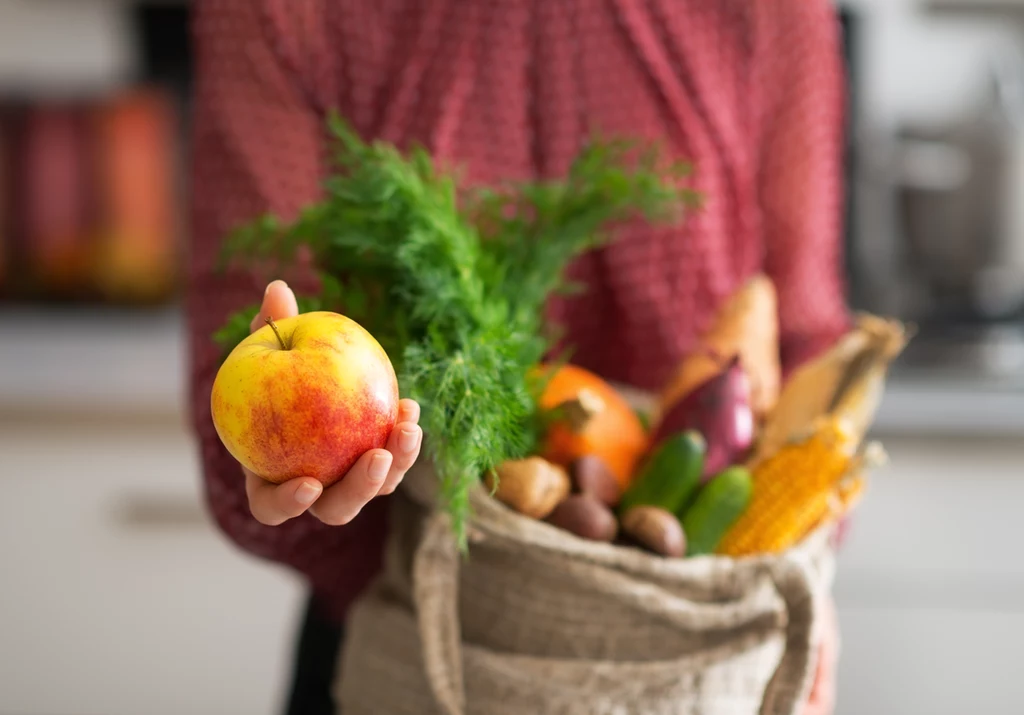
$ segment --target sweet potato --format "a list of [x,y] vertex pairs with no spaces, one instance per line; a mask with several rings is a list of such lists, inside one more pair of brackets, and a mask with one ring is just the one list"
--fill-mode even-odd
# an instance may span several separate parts
[[680,364],[661,395],[662,410],[677,402],[720,371],[728,361],[738,356],[751,381],[751,403],[756,416],[761,419],[772,410],[778,400],[781,380],[781,369],[779,359],[779,336],[777,296],[771,280],[766,275],[755,275],[721,306],[709,330],[704,333],[696,346]]

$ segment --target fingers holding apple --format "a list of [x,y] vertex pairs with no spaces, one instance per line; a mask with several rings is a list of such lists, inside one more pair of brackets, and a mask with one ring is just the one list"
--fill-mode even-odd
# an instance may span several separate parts
[[402,399],[399,405],[398,421],[389,439],[387,448],[393,456],[393,461],[387,477],[379,493],[383,495],[390,494],[395,491],[407,471],[413,466],[419,455],[422,443],[422,430],[417,424],[420,412],[420,406],[415,401],[408,399]]
[[353,468],[337,483],[325,490],[319,481],[311,478],[294,478],[279,484],[269,482],[243,467],[251,513],[258,521],[269,526],[276,526],[307,511],[325,523],[331,525],[342,525],[351,521],[369,501],[378,496],[392,493],[401,482],[406,472],[418,458],[422,441],[422,431],[416,422],[419,415],[419,405],[413,400],[401,400],[399,415],[407,421],[397,423],[389,442],[388,450],[373,450],[363,455]]
[[290,480],[282,484],[275,484],[262,479],[249,470],[243,467],[250,510],[253,516],[261,523],[268,526],[277,526],[304,513],[322,494],[323,488],[319,481],[309,478],[301,478]]
[[368,332],[352,320],[329,311],[299,314],[295,295],[283,281],[274,281],[267,287],[259,313],[251,324],[252,334],[236,346],[219,369],[210,398],[214,425],[223,445],[243,465],[252,513],[262,523],[277,524],[299,515],[316,503],[313,513],[328,523],[347,523],[374,496],[394,490],[419,453],[423,435],[417,423],[420,408],[412,400],[399,401],[397,379],[387,354]]
[[366,504],[379,494],[393,463],[393,455],[385,449],[375,449],[363,455],[341,481],[325,491],[318,501],[310,509],[310,513],[324,523],[333,526],[342,526],[352,521]]
[[388,448],[372,450],[363,455],[345,477],[325,490],[322,495],[309,509],[312,514],[326,524],[338,526],[349,523],[369,501],[378,496],[392,493],[400,483],[406,472],[414,463],[419,454],[422,441],[422,431],[416,422],[419,415],[419,405],[411,400],[401,400],[399,412],[399,419],[388,441]]

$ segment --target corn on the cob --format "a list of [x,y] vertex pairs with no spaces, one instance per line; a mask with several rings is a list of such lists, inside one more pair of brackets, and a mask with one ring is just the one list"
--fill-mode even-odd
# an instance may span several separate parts
[[879,442],[870,442],[860,447],[848,466],[847,472],[839,481],[830,495],[828,512],[808,531],[814,531],[828,521],[838,521],[850,513],[860,502],[867,488],[868,482],[867,471],[882,465],[887,461],[887,455]]
[[859,502],[866,489],[867,483],[867,477],[863,474],[859,474],[840,483],[833,494],[833,504],[829,518],[841,518],[851,511]]
[[827,512],[806,532],[810,533],[821,527],[827,522],[838,522],[850,513],[860,502],[866,490],[868,480],[865,474],[859,472],[854,475],[843,478],[829,495]]
[[786,446],[756,467],[753,473],[754,487],[751,504],[725,536],[717,549],[720,554],[737,557],[760,553],[777,553],[793,545],[829,513],[830,502],[841,479],[848,473],[857,440],[846,423],[833,418],[824,418],[810,438],[803,442]]

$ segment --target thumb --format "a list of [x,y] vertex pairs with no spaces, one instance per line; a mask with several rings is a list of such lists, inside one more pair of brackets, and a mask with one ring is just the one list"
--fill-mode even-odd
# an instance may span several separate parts
[[298,315],[297,299],[292,289],[283,280],[275,280],[267,286],[260,311],[251,323],[251,330],[256,330],[262,327],[268,318],[279,320]]

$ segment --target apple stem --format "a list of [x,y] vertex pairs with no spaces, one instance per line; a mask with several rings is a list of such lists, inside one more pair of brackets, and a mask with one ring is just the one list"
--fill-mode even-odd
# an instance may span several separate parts
[[265,322],[270,326],[277,338],[281,346],[282,350],[289,350],[283,339],[280,333],[278,328],[271,317],[267,317]]

